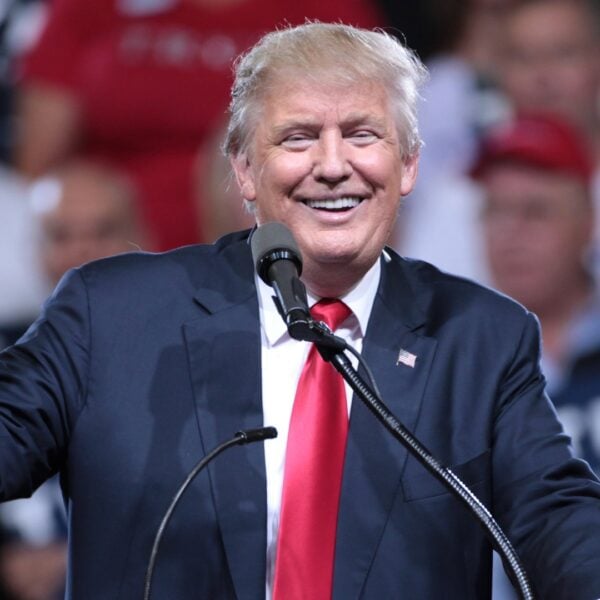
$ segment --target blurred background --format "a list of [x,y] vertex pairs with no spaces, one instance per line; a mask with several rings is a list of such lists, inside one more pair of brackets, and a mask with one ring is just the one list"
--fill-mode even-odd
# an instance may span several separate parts
[[[66,270],[99,257],[136,250],[162,251],[184,244],[213,241],[222,234],[251,225],[219,149],[225,124],[232,60],[268,30],[308,18],[382,28],[403,40],[429,67],[430,77],[421,96],[420,123],[423,142],[418,186],[404,201],[390,245],[403,255],[420,258],[509,294],[537,314],[543,330],[543,365],[551,394],[576,452],[600,470],[600,300],[597,287],[600,265],[600,0],[327,0],[0,0],[0,348],[15,342],[35,318],[45,298]],[[27,499],[0,505],[0,600],[52,600],[62,597],[66,564],[66,519],[58,477]],[[514,598],[498,568],[494,598]]]

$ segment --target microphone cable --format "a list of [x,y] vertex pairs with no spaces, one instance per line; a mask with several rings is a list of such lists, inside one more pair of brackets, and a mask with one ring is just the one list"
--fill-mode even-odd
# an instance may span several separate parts
[[235,445],[243,445],[275,438],[277,437],[277,430],[273,427],[265,427],[261,428],[253,429],[239,431],[235,433],[234,437],[220,444],[196,464],[175,494],[168,508],[165,513],[155,536],[153,545],[145,576],[143,600],[150,600],[152,581],[158,554],[160,543],[170,520],[180,499],[190,484],[200,471],[205,467],[216,457],[225,450]]

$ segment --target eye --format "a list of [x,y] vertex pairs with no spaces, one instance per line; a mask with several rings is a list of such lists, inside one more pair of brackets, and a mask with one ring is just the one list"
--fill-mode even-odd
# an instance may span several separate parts
[[293,150],[303,150],[309,147],[315,138],[313,135],[306,133],[298,133],[300,132],[288,135],[281,141],[281,145],[286,148]]
[[346,136],[346,138],[359,145],[365,145],[370,144],[381,138],[375,131],[367,129],[357,129],[349,132]]

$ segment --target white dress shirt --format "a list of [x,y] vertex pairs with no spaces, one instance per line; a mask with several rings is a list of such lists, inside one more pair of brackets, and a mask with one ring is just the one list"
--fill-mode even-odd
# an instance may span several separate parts
[[[267,554],[266,599],[271,600],[273,582],[286,449],[290,419],[298,381],[311,344],[292,339],[289,335],[285,324],[278,312],[272,299],[273,290],[257,277],[257,283],[261,328],[262,398],[264,426],[275,426],[279,437],[264,443],[267,485]],[[360,352],[363,339],[380,279],[381,268],[379,259],[357,285],[340,299],[352,310],[351,314],[335,332]],[[350,387],[346,384],[346,394],[349,413],[352,395]],[[308,298],[310,307],[320,299],[309,294]],[[356,359],[351,356],[351,360],[356,368]]]

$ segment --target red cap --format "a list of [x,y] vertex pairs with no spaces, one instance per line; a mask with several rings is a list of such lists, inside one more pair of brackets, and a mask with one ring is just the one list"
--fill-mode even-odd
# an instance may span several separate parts
[[567,172],[581,179],[588,185],[591,181],[594,169],[590,153],[584,141],[568,123],[554,115],[529,113],[515,116],[512,120],[492,128],[483,138],[479,154],[472,172],[473,177],[481,177],[487,168],[496,163],[505,161],[529,164],[553,171]]

